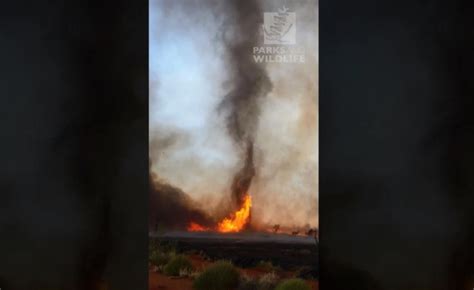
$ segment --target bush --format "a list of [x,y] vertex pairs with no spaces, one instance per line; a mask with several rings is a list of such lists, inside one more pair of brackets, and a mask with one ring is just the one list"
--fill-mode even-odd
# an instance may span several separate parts
[[237,290],[271,290],[275,289],[275,287],[279,279],[279,277],[274,273],[273,272],[265,274],[258,279],[251,278],[245,275],[246,274],[242,275],[240,281],[239,286]]
[[189,271],[193,268],[191,263],[189,259],[185,256],[181,255],[178,255],[171,258],[171,259],[166,265],[163,270],[164,274],[165,274],[169,276],[179,276],[181,271],[185,270]]
[[166,265],[169,261],[170,260],[170,256],[167,254],[156,250],[152,252],[149,257],[149,262],[154,266],[158,267]]
[[202,273],[200,274],[194,282],[193,287],[196,290],[229,290],[234,289],[238,286],[239,282],[239,273],[235,267],[229,262],[220,261],[209,267]]
[[311,290],[310,286],[303,280],[299,279],[288,279],[279,284],[275,290]]

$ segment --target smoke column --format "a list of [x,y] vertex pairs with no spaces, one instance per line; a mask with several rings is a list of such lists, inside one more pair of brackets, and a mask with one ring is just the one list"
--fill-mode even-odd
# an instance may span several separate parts
[[259,45],[259,28],[262,21],[262,12],[258,1],[241,1],[235,0],[230,3],[229,11],[234,12],[235,22],[235,33],[232,37],[233,42],[225,41],[228,51],[228,56],[231,90],[225,97],[219,108],[227,112],[227,128],[234,141],[245,151],[244,164],[240,171],[235,175],[232,185],[232,199],[240,205],[243,197],[248,191],[255,173],[255,168],[253,158],[254,137],[260,111],[259,99],[268,94],[272,86],[269,77],[263,64],[259,64],[254,61],[251,53],[253,47]]

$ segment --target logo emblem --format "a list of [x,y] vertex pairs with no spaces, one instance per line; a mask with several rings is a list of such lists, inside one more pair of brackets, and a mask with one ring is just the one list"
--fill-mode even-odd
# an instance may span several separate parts
[[275,12],[264,12],[264,22],[263,26],[264,38],[264,44],[293,45],[296,41],[296,16],[294,12],[289,12],[289,8],[284,7]]

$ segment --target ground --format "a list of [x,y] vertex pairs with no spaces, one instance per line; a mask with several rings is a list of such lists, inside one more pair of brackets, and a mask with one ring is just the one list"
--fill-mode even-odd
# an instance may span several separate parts
[[[179,278],[169,277],[150,269],[149,272],[149,290],[192,290],[192,285],[193,281],[192,278]],[[200,271],[207,267],[211,262],[204,259],[198,255],[190,255],[191,260],[195,269]],[[238,268],[241,273],[253,278],[257,278],[269,272],[261,269],[253,268],[246,269]],[[289,278],[294,276],[295,272],[286,271],[282,271],[278,273],[281,278]],[[311,281],[307,281],[310,286],[312,290],[318,290],[318,282],[313,280]]]

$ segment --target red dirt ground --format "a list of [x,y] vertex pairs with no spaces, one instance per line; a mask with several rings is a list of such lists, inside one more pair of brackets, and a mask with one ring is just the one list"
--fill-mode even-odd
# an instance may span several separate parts
[[153,271],[149,271],[149,290],[192,290],[192,284],[193,282],[191,278],[171,278],[159,273]]
[[[149,270],[149,290],[192,290],[192,284],[193,280],[190,278],[172,278],[156,272],[152,270]],[[190,258],[195,269],[201,271],[213,262],[205,260],[201,256],[197,255],[191,255]],[[268,272],[262,269],[253,268],[251,269],[242,269],[238,268],[241,273],[253,278],[258,278]],[[281,271],[277,274],[282,278],[292,278],[295,272]],[[312,290],[317,290],[319,289],[317,281],[307,281],[311,287]]]

